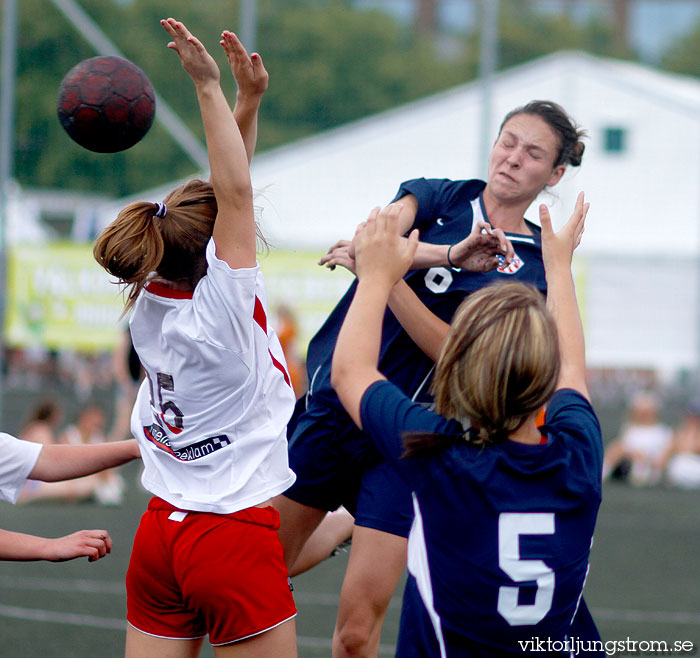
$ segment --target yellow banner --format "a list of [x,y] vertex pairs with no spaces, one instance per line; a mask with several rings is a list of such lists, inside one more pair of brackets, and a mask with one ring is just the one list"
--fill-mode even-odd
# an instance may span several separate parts
[[307,343],[324,322],[330,312],[341,298],[354,278],[352,274],[338,266],[333,272],[316,264],[324,252],[271,250],[268,254],[260,254],[258,258],[265,279],[268,296],[268,305],[274,319],[275,312],[282,307],[291,310],[297,322],[298,334],[298,350],[305,355]]
[[[64,244],[38,246],[12,247],[8,261],[8,283],[6,313],[6,343],[14,347],[29,347],[40,346],[52,349],[72,349],[89,353],[113,349],[117,342],[121,324],[119,318],[123,308],[123,296],[109,276],[95,261],[92,255],[92,245]],[[322,252],[272,250],[257,256],[265,278],[272,326],[281,328],[280,311],[291,312],[297,327],[297,350],[303,355],[309,340],[319,328],[353,279],[353,275],[339,267],[334,272],[316,264]],[[586,263],[576,260],[574,270],[582,316],[586,307]]]
[[52,349],[68,348],[88,352],[112,349],[116,343],[119,330],[119,317],[123,308],[123,299],[118,288],[93,258],[91,245],[60,243],[40,246],[17,246],[10,250],[8,261],[6,340],[9,345],[17,347],[41,346]]
[[[8,262],[6,341],[12,347],[40,346],[52,349],[72,349],[92,353],[103,350],[111,350],[116,344],[120,330],[119,318],[123,308],[123,298],[117,286],[93,258],[91,245],[61,243],[41,246],[18,246],[11,249]],[[276,311],[282,306],[291,311],[298,325],[298,348],[303,353],[310,338],[320,326],[352,280],[352,275],[340,267],[332,272],[315,264],[322,253],[272,250],[259,255],[259,261],[266,280],[271,321],[275,327]]]

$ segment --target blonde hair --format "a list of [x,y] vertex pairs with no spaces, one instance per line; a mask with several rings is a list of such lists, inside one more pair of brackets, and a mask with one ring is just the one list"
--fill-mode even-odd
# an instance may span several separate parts
[[[492,284],[471,294],[458,308],[437,364],[432,387],[436,412],[445,417],[461,421],[469,420],[472,428],[470,433],[476,442],[487,443],[503,440],[520,427],[524,420],[539,410],[553,394],[558,378],[560,364],[556,326],[540,292],[533,287],[519,283]],[[407,439],[407,454],[417,454],[426,448],[435,449],[436,443],[425,445],[426,435],[415,434]]]
[[[194,179],[180,186],[169,193],[162,204],[147,202],[135,202],[124,208],[117,217],[98,237],[93,250],[97,262],[126,286],[128,294],[124,312],[129,310],[153,273],[169,281],[183,283],[193,289],[207,271],[205,249],[212,234],[218,208],[213,188],[210,182]],[[266,245],[264,238],[256,224],[258,239]]]

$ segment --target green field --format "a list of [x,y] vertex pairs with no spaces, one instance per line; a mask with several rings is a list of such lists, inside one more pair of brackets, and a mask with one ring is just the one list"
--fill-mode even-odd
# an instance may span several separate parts
[[[34,503],[23,506],[3,505],[3,528],[52,536],[87,527],[107,527],[116,542],[113,554],[93,564],[83,560],[59,564],[37,563],[0,563],[0,656],[7,658],[70,658],[86,656],[115,657],[123,655],[125,598],[123,582],[132,538],[148,496],[137,485],[138,467],[130,464],[122,469],[131,486],[125,504],[119,507],[102,507],[95,504]],[[700,597],[697,578],[700,574],[700,492],[682,492],[663,488],[634,489],[612,484],[606,487],[597,529],[586,596],[605,640],[688,640],[700,647]],[[347,557],[339,555],[294,581],[298,611],[299,656],[311,658],[328,656],[338,594]],[[398,594],[390,609],[384,631],[380,655],[393,656],[400,608]],[[201,655],[214,656],[207,645]]]
[[[1,528],[47,536],[59,536],[84,528],[107,528],[115,541],[114,552],[105,559],[92,564],[82,560],[58,564],[0,562],[0,658],[109,658],[123,656],[125,605],[124,580],[132,539],[148,497],[139,484],[140,464],[129,464],[121,469],[129,485],[126,502],[118,507],[105,507],[92,503],[70,504],[39,501],[23,506],[0,503],[2,514]],[[700,649],[700,492],[685,492],[662,487],[639,489],[612,483],[606,485],[595,537],[586,598],[605,640],[640,640],[692,641]],[[299,611],[297,624],[301,658],[329,656],[338,596],[348,555],[340,555],[295,579],[295,597]],[[4,424],[7,431],[16,433],[34,394],[19,392],[5,396],[5,408],[14,411]],[[380,656],[393,656],[400,610],[400,591],[391,605],[383,632]],[[619,403],[597,405],[608,441],[617,432],[622,415]],[[59,398],[69,420],[76,406],[75,398],[63,390]],[[212,658],[214,653],[206,643],[201,656]],[[105,396],[103,403],[107,409],[112,401]],[[658,655],[662,654],[628,653],[624,655]]]

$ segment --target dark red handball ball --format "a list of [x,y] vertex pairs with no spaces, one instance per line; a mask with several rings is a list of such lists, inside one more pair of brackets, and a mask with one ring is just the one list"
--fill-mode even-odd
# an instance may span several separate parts
[[102,153],[112,153],[128,149],[141,140],[151,127],[155,114],[155,92],[148,78],[142,70],[130,61],[117,56],[99,56],[81,61],[68,72],[60,86],[58,100],[58,116],[62,126],[73,140],[86,149]]

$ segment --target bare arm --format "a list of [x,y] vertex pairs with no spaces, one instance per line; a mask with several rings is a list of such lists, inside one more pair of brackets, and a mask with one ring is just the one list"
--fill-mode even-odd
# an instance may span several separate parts
[[[218,256],[233,268],[255,267],[256,261],[256,230],[253,210],[252,191],[246,151],[240,131],[219,83],[220,77],[218,66],[198,39],[189,33],[183,23],[171,18],[160,22],[173,39],[167,46],[178,53],[183,67],[191,77],[195,85],[205,132],[211,172],[211,179],[218,205],[218,212],[213,231]],[[231,33],[225,32],[221,35],[224,41],[231,38]]]
[[98,444],[70,445],[56,444],[43,446],[36,463],[28,477],[37,480],[52,482],[81,477],[123,464],[141,456],[136,439]]
[[363,394],[371,384],[384,378],[377,368],[381,339],[382,320],[392,287],[405,273],[412,262],[417,244],[417,232],[413,232],[408,240],[401,240],[399,229],[400,203],[381,210],[374,209],[367,222],[360,226],[356,232],[357,266],[358,286],[337,340],[332,362],[331,381],[342,404],[356,424],[361,428],[360,406]]
[[586,379],[585,342],[571,268],[571,262],[574,249],[579,244],[584,227],[589,204],[584,202],[584,195],[580,192],[572,216],[558,233],[554,234],[548,209],[545,205],[540,205],[540,217],[542,228],[542,249],[547,285],[547,305],[554,317],[557,328],[561,366],[557,389],[572,388],[589,399]]
[[433,313],[418,297],[405,281],[401,280],[393,287],[388,301],[389,307],[408,335],[424,353],[434,361],[438,360],[445,339],[449,331],[449,325]]
[[[459,242],[452,245],[446,244],[434,244],[419,241],[414,259],[410,269],[424,269],[432,267],[455,267],[474,272],[488,272],[498,267],[501,262],[508,264],[512,260],[514,252],[512,246],[501,229],[493,229],[487,222],[476,222],[468,236]],[[355,257],[353,243],[345,239],[334,243],[318,263],[332,269],[338,264],[355,273]],[[402,207],[398,222],[398,227],[404,235],[413,225],[418,207],[416,198],[409,193],[398,202]]]
[[250,57],[235,33],[227,32],[228,38],[222,38],[221,43],[228,60],[238,88],[236,103],[233,111],[234,117],[241,133],[245,146],[248,162],[251,162],[255,149],[257,139],[258,113],[262,97],[268,86],[269,76],[258,53],[252,53]]
[[0,529],[0,560],[19,561],[47,560],[54,562],[69,560],[80,557],[88,557],[90,561],[94,561],[110,552],[112,547],[112,540],[106,530],[83,530],[64,537],[56,538],[46,538]]

